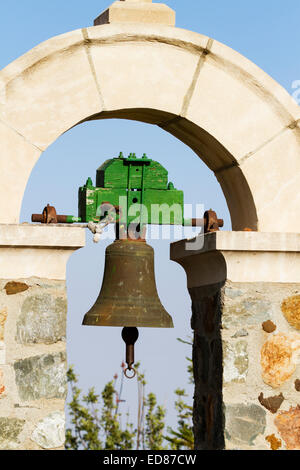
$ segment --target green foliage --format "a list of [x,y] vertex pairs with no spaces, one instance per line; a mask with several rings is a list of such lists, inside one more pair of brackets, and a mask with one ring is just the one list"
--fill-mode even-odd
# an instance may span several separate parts
[[94,388],[90,389],[87,395],[81,398],[81,391],[76,385],[78,381],[76,375],[71,367],[68,372],[68,380],[71,386],[72,396],[72,400],[69,404],[71,420],[73,427],[72,429],[67,429],[66,436],[66,448],[76,450],[82,449],[87,450],[129,450],[133,449],[134,441],[131,426],[128,422],[123,430],[121,428],[117,411],[117,406],[114,401],[115,389],[115,385],[113,381],[108,383],[105,387],[102,393],[102,406],[100,415],[98,410],[99,400],[99,396],[95,394]]
[[165,427],[165,409],[161,406],[157,406],[157,401],[156,396],[152,393],[150,393],[147,398],[146,403],[147,412],[146,417],[146,423],[145,436],[146,448],[152,450],[163,450],[163,442],[164,440],[163,431]]
[[[129,422],[129,413],[124,416],[119,411],[119,405],[122,401],[122,394],[124,382],[124,377],[122,373],[118,392],[117,385],[118,376],[114,375],[114,380],[105,385],[101,397],[96,394],[94,388],[90,389],[87,395],[83,395],[77,385],[78,380],[72,366],[68,371],[67,377],[71,388],[72,399],[69,405],[72,428],[66,430],[66,449],[71,450],[161,450],[168,449],[175,450],[194,449],[194,440],[192,422],[192,407],[185,402],[187,395],[184,389],[178,389],[174,392],[176,396],[175,407],[177,414],[177,429],[168,428],[165,434],[166,409],[157,403],[157,399],[154,393],[145,394],[146,383],[145,376],[139,370],[140,364],[137,365],[138,408],[137,427]],[[193,383],[192,359],[187,358],[188,364],[189,382]],[[183,343],[190,344],[192,343],[180,340]],[[126,366],[122,364],[122,372]]]
[[185,403],[183,398],[187,397],[185,390],[181,389],[177,389],[175,392],[177,399],[175,403],[175,407],[177,411],[178,422],[176,431],[168,427],[169,436],[166,436],[166,439],[170,442],[172,450],[178,450],[187,449],[194,450],[194,437],[193,433],[192,422],[193,408]]
[[[168,427],[168,431],[169,435],[165,437],[170,444],[172,450],[181,450],[185,449],[192,450],[194,449],[193,418],[193,407],[187,404],[184,399],[187,395],[184,389],[177,389],[175,392],[177,399],[175,403],[175,408],[177,412],[177,428],[178,429],[174,430]],[[193,367],[193,361],[187,357],[188,364],[187,368],[189,379],[189,384],[194,384]],[[185,341],[179,338],[178,339],[179,342],[192,346],[192,340],[188,341]]]

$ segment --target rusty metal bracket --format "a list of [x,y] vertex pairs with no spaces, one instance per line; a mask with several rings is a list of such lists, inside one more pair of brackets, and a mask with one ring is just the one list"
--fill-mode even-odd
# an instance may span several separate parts
[[55,207],[51,206],[48,204],[44,209],[42,214],[32,214],[32,222],[36,222],[44,224],[56,224],[60,222],[65,223],[66,221],[65,216],[59,216],[58,218]]
[[204,215],[204,233],[210,233],[214,232],[219,231],[220,228],[224,226],[224,220],[222,219],[218,219],[216,212],[211,209],[207,211],[206,211]]
[[[108,225],[112,223],[116,223],[116,229],[119,234],[117,238],[145,239],[145,233],[146,229],[144,225],[141,233],[136,233],[137,226],[138,224],[131,224],[125,232],[120,229],[125,225],[120,223],[122,216],[122,210],[119,206],[115,206],[105,201],[101,206],[101,213],[106,214],[99,222],[91,222],[84,226],[89,228],[94,234],[101,234],[103,229]],[[58,215],[55,208],[55,207],[47,205],[44,209],[42,214],[33,214],[31,219],[33,223],[52,224],[72,224],[81,222],[81,219],[73,216],[65,215]],[[216,212],[211,209],[206,211],[202,219],[190,219],[189,225],[196,227],[204,227],[204,233],[210,233],[218,231],[222,227],[224,226],[224,220],[218,218]],[[99,241],[99,237],[97,235],[95,242]]]
[[224,220],[218,218],[216,212],[211,209],[210,210],[205,212],[203,218],[195,219],[197,218],[190,219],[192,228],[193,227],[203,227],[204,231],[204,233],[211,233],[217,231],[219,231],[220,228],[224,226]]
[[52,224],[70,224],[78,222],[81,222],[81,219],[79,218],[67,215],[58,215],[56,211],[55,207],[51,206],[48,204],[44,209],[42,214],[32,214],[31,220],[33,223]]
[[42,214],[32,214],[31,218],[31,222],[37,223],[48,224],[46,225],[53,224],[63,224],[72,223],[76,221],[80,221],[80,220],[71,216],[67,215],[58,215],[55,208],[55,207],[49,205],[48,203],[47,205],[44,209]]

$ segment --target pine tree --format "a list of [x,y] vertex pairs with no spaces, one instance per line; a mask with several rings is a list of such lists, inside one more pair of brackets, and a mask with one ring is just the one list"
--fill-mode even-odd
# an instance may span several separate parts
[[[119,410],[119,406],[122,401],[122,396],[124,381],[124,373],[125,364],[121,363],[122,372],[119,390],[117,390],[118,374],[114,376],[113,380],[106,384],[100,396],[95,393],[95,389],[91,388],[87,395],[83,395],[77,385],[78,379],[72,367],[69,368],[67,376],[71,390],[72,398],[69,404],[71,423],[71,427],[66,432],[66,450],[163,450],[169,448],[173,450],[194,449],[194,440],[192,424],[192,407],[185,402],[187,395],[184,389],[178,389],[174,392],[176,396],[175,407],[177,414],[177,429],[167,428],[167,435],[165,429],[166,409],[158,404],[156,396],[153,392],[145,396],[146,384],[145,375],[140,372],[140,364],[136,364],[138,392],[138,416],[136,428],[129,420],[128,412],[124,418]],[[190,383],[193,383],[192,361],[188,358],[188,370]],[[192,343],[180,340],[183,343],[190,344]]]

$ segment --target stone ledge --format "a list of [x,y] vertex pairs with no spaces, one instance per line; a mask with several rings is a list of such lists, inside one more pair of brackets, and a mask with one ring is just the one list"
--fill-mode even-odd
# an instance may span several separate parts
[[[235,282],[258,282],[281,283],[300,283],[300,234],[292,233],[237,232],[219,232],[203,235],[191,240],[182,240],[171,244],[170,251],[170,259],[180,264],[186,270],[189,288],[222,283],[228,280]],[[192,244],[189,250],[185,244],[195,242],[194,249]]]
[[85,229],[75,226],[63,227],[47,225],[15,224],[0,224],[0,247],[33,247],[37,248],[41,247],[46,248],[64,248],[69,249],[80,248],[85,246]]
[[[287,233],[275,232],[271,233],[265,232],[238,232],[234,231],[230,232],[222,231],[218,232],[202,235],[190,240],[185,239],[171,244],[171,260],[175,261],[179,259],[196,255],[216,251],[251,252],[300,252],[300,234],[296,233]],[[186,250],[186,243],[195,243],[195,248],[199,245],[198,249]]]

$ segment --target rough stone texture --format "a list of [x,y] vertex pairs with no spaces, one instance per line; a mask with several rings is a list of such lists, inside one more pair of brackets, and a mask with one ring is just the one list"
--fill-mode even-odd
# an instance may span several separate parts
[[39,421],[32,434],[31,439],[44,449],[55,449],[60,447],[64,445],[65,439],[65,418],[64,413],[60,412],[54,412],[47,416],[43,419]]
[[243,341],[239,341],[232,344],[225,342],[223,343],[224,353],[224,373],[223,375],[224,379],[224,383],[235,382],[245,382],[247,374],[248,368],[248,357],[247,342]]
[[0,341],[4,341],[4,330],[5,324],[7,317],[7,309],[5,308],[0,311]]
[[285,399],[282,393],[280,395],[276,396],[265,398],[263,393],[261,393],[258,398],[262,406],[263,406],[272,413],[274,414],[278,411]]
[[300,295],[297,295],[284,300],[281,307],[284,315],[287,320],[291,326],[292,326],[298,330],[300,330]]
[[19,437],[23,429],[25,422],[26,421],[14,418],[4,418],[0,417],[0,450],[7,450],[14,449],[18,446],[19,442]]
[[275,420],[275,423],[282,438],[285,442],[288,450],[300,450],[300,406],[295,407],[297,408],[292,408],[288,411],[279,413]]
[[27,401],[36,400],[42,398],[65,398],[67,390],[66,381],[66,357],[64,353],[58,353],[32,357],[18,361],[14,365],[19,396],[22,401]]
[[[39,450],[44,448],[31,438],[35,429],[37,438],[42,443],[42,431],[49,431],[49,442],[56,448],[63,448],[62,437],[62,425],[58,434],[60,438],[55,438],[54,423],[51,428],[51,417],[40,430],[38,423],[53,412],[63,413],[66,395],[66,341],[61,341],[65,335],[66,299],[66,284],[64,280],[52,280],[50,275],[48,278],[32,277],[28,278],[0,279],[0,332],[3,348],[0,352],[0,418],[13,419],[17,421],[7,421],[5,437],[1,438],[1,419],[0,423],[0,449],[31,450]],[[28,244],[42,243],[42,239],[47,243],[62,244],[62,239],[47,241],[48,233],[47,227],[38,227],[38,231],[27,231],[28,237],[25,237]],[[16,228],[0,229],[1,243],[12,243],[11,236],[17,232]],[[26,290],[8,296],[5,288],[8,284],[12,286],[29,286]],[[13,428],[16,435],[23,422],[23,429],[18,438],[13,436]],[[35,254],[35,249],[30,245],[31,256]],[[70,247],[67,251],[71,253],[74,248]],[[20,233],[25,233],[22,226]],[[24,238],[19,242],[25,244]],[[55,258],[56,248],[52,254]],[[18,270],[22,264],[21,258]],[[55,229],[51,234],[57,233]],[[48,438],[45,433],[44,440]]]
[[29,289],[29,286],[25,283],[16,282],[12,281],[13,282],[8,282],[5,286],[6,294],[9,295],[13,295],[24,292]]
[[266,437],[266,441],[269,442],[270,446],[271,446],[271,450],[275,451],[282,447],[282,443],[281,440],[276,438],[275,434],[273,434]]
[[[193,302],[192,326],[195,331],[194,350],[195,397],[194,410],[194,422],[197,449],[209,449],[216,448],[208,436],[214,434],[213,426],[223,427],[226,449],[265,449],[279,445],[273,438],[265,439],[274,434],[274,427],[270,413],[276,414],[283,403],[285,407],[298,398],[291,378],[296,369],[298,359],[300,340],[298,333],[290,333],[281,310],[282,301],[290,292],[295,292],[300,288],[298,284],[234,283],[227,281],[224,285],[220,284],[189,289]],[[264,315],[268,316],[277,327],[279,334],[268,333],[263,330],[261,321]],[[269,386],[271,384],[277,388],[283,387],[277,395],[271,396]],[[218,404],[219,422],[212,418],[217,403]],[[214,359],[212,353],[213,338],[217,339]],[[247,405],[237,404],[242,396],[246,399]],[[224,326],[224,311],[226,316],[226,328],[221,329],[221,317]],[[222,408],[223,404],[228,411],[224,421]],[[243,305],[242,316],[240,309]],[[285,327],[286,333],[281,332]],[[262,355],[262,366],[260,362]]]
[[6,348],[4,340],[4,335],[5,325],[7,318],[7,309],[5,308],[0,311],[0,365],[1,365],[5,364],[6,358],[6,353],[5,355],[6,349]]
[[3,372],[0,368],[0,399],[3,398],[5,391],[4,377]]
[[233,286],[229,286],[231,287],[226,287],[224,288],[224,292],[225,296],[231,299],[235,299],[240,297],[246,294],[246,290],[242,290]]
[[295,373],[297,362],[297,356],[295,353],[300,350],[300,336],[283,334],[281,333],[271,337],[262,347],[261,356],[262,375],[263,379],[266,383],[274,388],[278,388],[288,380]]
[[263,330],[267,333],[273,333],[277,328],[275,324],[270,320],[267,321],[262,324],[262,326]]
[[240,338],[241,337],[245,337],[249,336],[249,334],[246,329],[242,329],[238,331],[231,337],[234,339]]
[[[188,248],[185,240],[171,244],[171,259],[179,263],[186,271],[189,290],[193,303],[192,327],[195,331],[194,356],[195,391],[194,424],[197,449],[209,449],[216,448],[207,436],[214,434],[213,426],[221,427],[226,449],[254,450],[269,450],[271,443],[265,438],[276,433],[273,415],[280,406],[285,409],[298,403],[299,397],[294,385],[300,350],[300,334],[292,330],[282,311],[283,301],[300,293],[300,269],[294,270],[297,264],[288,263],[288,254],[298,257],[300,250],[298,233],[290,238],[285,234],[266,234],[251,232],[219,232],[197,237],[194,252]],[[225,407],[227,415],[218,421],[211,420],[212,403],[220,403],[219,412]],[[266,332],[262,326],[265,321],[267,325],[276,325],[275,334]],[[212,361],[212,339],[217,338],[217,354]],[[271,385],[280,390],[272,395]],[[212,376],[216,380],[213,387]]]
[[271,302],[266,300],[262,300],[253,298],[244,298],[240,300],[232,302],[226,302],[224,306],[223,314],[222,319],[223,328],[229,329],[238,327],[242,325],[252,326],[270,319],[271,306]]
[[238,404],[234,405],[230,405],[226,406],[226,435],[229,440],[236,444],[244,444],[252,446],[257,436],[264,433],[266,426],[266,412],[259,406],[251,404],[247,405],[243,404]]
[[61,340],[65,340],[66,330],[67,300],[61,297],[56,297],[52,294],[42,294],[44,295],[39,295],[27,297],[22,306],[21,313],[17,322],[17,328],[16,341],[25,344],[40,343],[51,344]]

